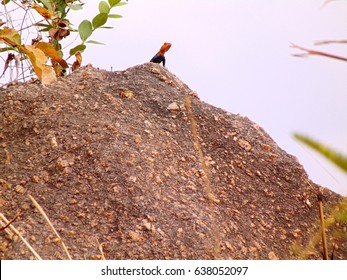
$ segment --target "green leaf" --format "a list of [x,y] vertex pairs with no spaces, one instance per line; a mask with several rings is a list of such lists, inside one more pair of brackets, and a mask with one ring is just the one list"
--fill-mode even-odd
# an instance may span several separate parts
[[108,18],[119,19],[117,18],[122,18],[122,16],[120,15],[114,14],[110,14],[109,13]]
[[114,29],[114,27],[106,26],[103,26],[99,28],[103,29]]
[[113,7],[118,4],[121,0],[108,0],[109,3],[111,7]]
[[60,3],[55,5],[55,9],[59,11],[60,12],[59,17],[63,19],[64,18],[66,17],[68,11],[67,7],[68,7],[66,3],[64,1],[60,1]]
[[54,1],[50,0],[37,0],[37,2],[42,3],[48,10],[53,11],[53,4],[52,2]]
[[85,42],[87,43],[101,45],[106,45],[104,43],[92,40],[89,40]]
[[0,3],[3,5],[5,5],[9,3],[11,1],[9,0],[4,0]]
[[304,136],[300,134],[294,134],[294,137],[298,140],[302,142],[318,152],[325,157],[342,169],[346,172],[347,172],[347,157],[322,144],[308,137]]
[[52,28],[52,25],[40,23],[38,23],[36,24],[34,25],[36,26],[49,28]]
[[87,40],[90,35],[91,35],[93,31],[92,24],[89,20],[83,20],[80,24],[78,28],[79,33],[80,37],[83,42]]
[[68,7],[72,10],[76,11],[84,9],[83,8],[83,4],[75,4],[77,5],[68,4]]
[[103,25],[107,22],[108,16],[109,15],[105,13],[101,13],[99,14],[93,18],[92,22],[93,26],[94,30],[95,29]]
[[99,7],[99,11],[100,13],[104,13],[108,14],[110,10],[110,7],[108,3],[104,1],[101,1],[99,4],[98,9]]
[[111,7],[116,7],[116,6],[120,7],[121,6],[127,5],[127,2],[121,2]]
[[85,50],[86,46],[87,45],[81,44],[77,46],[69,50],[71,51],[69,53],[71,57],[73,55],[78,51],[83,52]]
[[39,29],[39,32],[47,32],[52,28],[50,27],[48,28]]

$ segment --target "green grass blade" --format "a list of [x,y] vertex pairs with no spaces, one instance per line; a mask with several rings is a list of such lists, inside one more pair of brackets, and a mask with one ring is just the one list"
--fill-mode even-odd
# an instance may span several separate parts
[[346,172],[347,172],[347,157],[336,151],[308,137],[304,136],[300,134],[294,134],[294,137],[301,142],[307,145],[321,154]]

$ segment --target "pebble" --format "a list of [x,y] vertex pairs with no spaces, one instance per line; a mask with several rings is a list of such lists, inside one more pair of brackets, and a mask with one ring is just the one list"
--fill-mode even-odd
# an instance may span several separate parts
[[238,142],[239,146],[245,150],[248,151],[250,151],[252,147],[248,141],[241,139],[239,139]]
[[119,94],[120,97],[123,98],[131,99],[134,98],[134,94],[131,90],[127,89],[120,89],[118,94]]
[[56,149],[58,147],[58,143],[57,142],[56,137],[52,137],[50,140],[50,144],[53,149]]
[[167,108],[168,110],[173,111],[179,111],[180,109],[179,105],[175,102],[171,103],[167,106]]
[[269,251],[268,258],[271,260],[278,260],[279,259],[273,251],[271,251],[270,253]]
[[142,238],[138,233],[134,231],[130,231],[129,233],[129,237],[134,241],[141,241],[142,239]]
[[23,194],[25,192],[25,188],[21,185],[17,185],[15,188],[15,191],[20,194]]
[[38,183],[40,181],[40,177],[36,176],[33,176],[32,179],[33,184],[34,183]]

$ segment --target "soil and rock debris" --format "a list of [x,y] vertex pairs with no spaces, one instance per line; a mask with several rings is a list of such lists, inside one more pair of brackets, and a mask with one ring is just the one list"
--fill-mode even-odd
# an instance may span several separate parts
[[[309,180],[305,171],[295,158],[279,148],[264,130],[246,117],[236,115],[202,102],[191,89],[166,69],[157,64],[147,63],[123,71],[111,72],[96,69],[91,66],[84,67],[53,85],[43,86],[38,82],[13,85],[0,90],[0,212],[9,220],[20,214],[12,224],[43,259],[67,259],[61,242],[30,199],[30,194],[43,209],[64,242],[73,259],[290,259],[298,257],[319,230],[317,195],[321,188]],[[9,227],[0,232],[0,259],[36,259],[14,232]],[[342,197],[324,188],[325,210],[332,209]],[[346,243],[335,241],[335,259],[347,259]],[[308,251],[304,258],[322,259],[321,241]],[[333,246],[332,237],[328,236],[328,248]]]

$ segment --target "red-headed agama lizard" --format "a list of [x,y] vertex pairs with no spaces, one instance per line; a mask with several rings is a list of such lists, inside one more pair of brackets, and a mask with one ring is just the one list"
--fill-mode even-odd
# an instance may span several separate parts
[[162,61],[165,68],[165,64],[166,60],[164,54],[170,49],[171,45],[171,43],[165,42],[162,46],[159,51],[150,61],[151,62],[155,63],[159,63],[159,65]]

